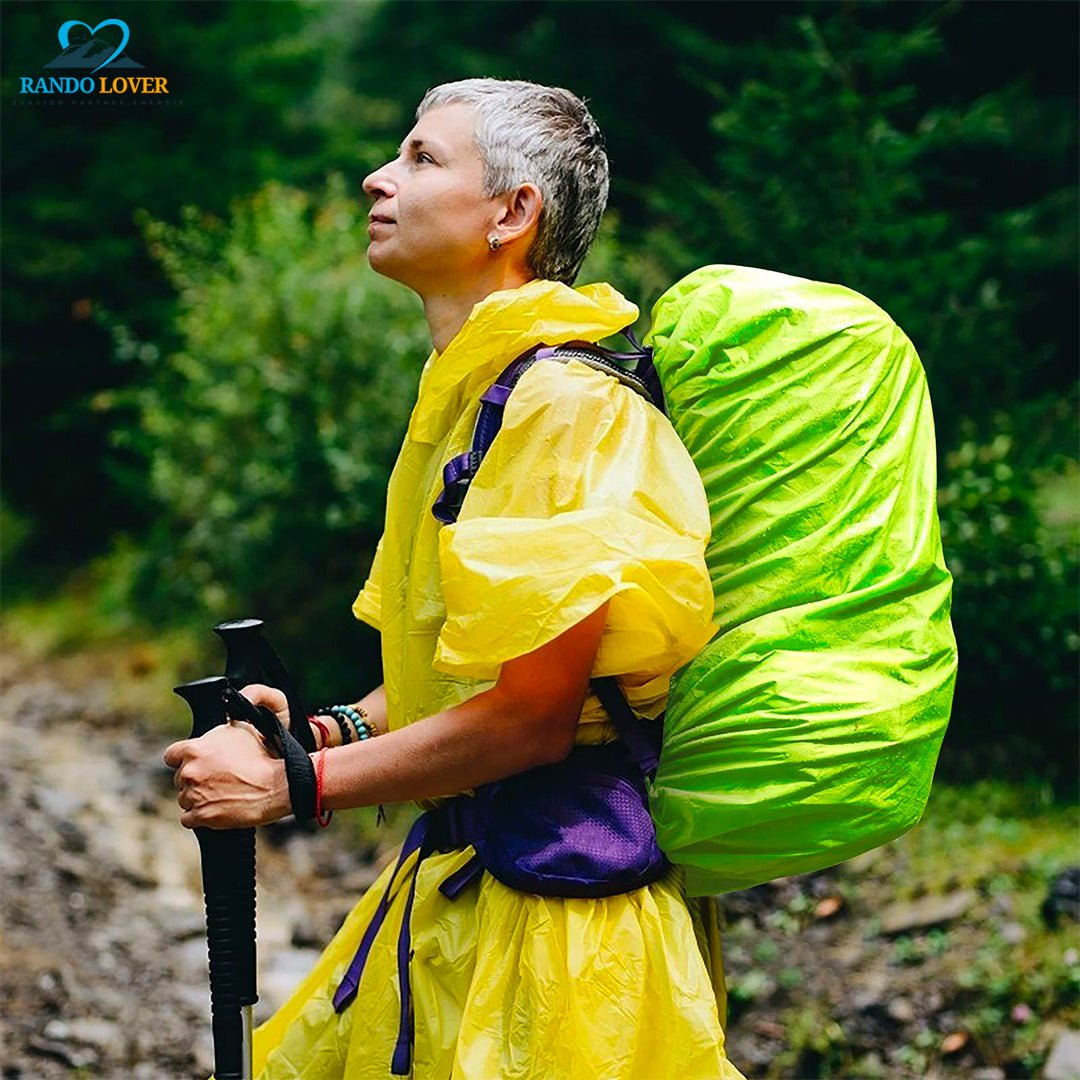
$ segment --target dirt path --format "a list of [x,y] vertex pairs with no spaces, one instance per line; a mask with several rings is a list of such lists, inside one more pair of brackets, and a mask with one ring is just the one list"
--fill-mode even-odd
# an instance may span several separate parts
[[[207,958],[197,842],[179,823],[171,772],[162,763],[163,737],[110,708],[105,685],[80,682],[77,696],[52,667],[27,663],[5,651],[0,718],[0,905],[2,909],[0,1012],[0,1058],[4,1080],[48,1080],[78,1076],[156,1080],[208,1076],[213,1064],[208,1022]],[[259,1022],[277,1008],[318,956],[316,945],[325,943],[376,872],[373,864],[345,850],[333,828],[317,834],[286,825],[260,830],[258,856]]]

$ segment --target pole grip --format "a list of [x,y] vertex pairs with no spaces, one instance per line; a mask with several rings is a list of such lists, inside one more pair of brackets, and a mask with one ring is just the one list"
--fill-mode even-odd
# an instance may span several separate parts
[[226,676],[234,689],[239,690],[255,681],[280,689],[286,696],[289,714],[289,731],[308,754],[316,751],[314,736],[306,719],[308,713],[296,682],[290,675],[277,653],[263,635],[264,620],[250,618],[219,623],[213,630],[224,642],[226,649]]
[[[250,1064],[245,1061],[244,1008],[258,1001],[256,987],[255,906],[255,828],[221,830],[199,827],[193,829],[199,844],[206,913],[212,1029],[214,1045],[216,1080],[249,1080]],[[174,688],[174,692],[189,704],[193,718],[191,738],[198,738],[228,721],[225,711],[224,696],[229,679],[218,676],[197,680]]]

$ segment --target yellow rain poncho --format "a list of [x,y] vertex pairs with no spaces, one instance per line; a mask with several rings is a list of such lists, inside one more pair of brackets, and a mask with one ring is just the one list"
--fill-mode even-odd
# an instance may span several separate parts
[[[389,485],[386,526],[369,579],[354,604],[354,614],[381,630],[389,725],[393,730],[466,700],[492,685],[502,663],[547,643],[610,599],[611,603],[593,675],[617,674],[630,703],[645,716],[663,711],[671,674],[700,650],[713,634],[711,585],[703,557],[710,524],[705,496],[693,463],[668,422],[652,406],[616,380],[577,362],[533,366],[508,401],[502,430],[476,475],[457,524],[441,526],[431,514],[445,462],[468,448],[481,394],[511,360],[533,344],[603,339],[634,321],[638,310],[606,284],[573,289],[538,280],[480,301],[452,343],[425,365],[414,413]],[[603,899],[550,899],[513,891],[487,876],[452,902],[437,887],[470,857],[463,851],[429,856],[420,866],[413,914],[411,979],[415,1012],[414,1078],[429,1080],[741,1080],[724,1054],[722,977],[714,909],[706,902],[686,903],[679,871],[635,892]],[[387,884],[390,867],[354,909],[294,997],[254,1033],[254,1074],[266,1080],[387,1080],[399,1018],[395,949],[407,889],[400,889],[364,970],[357,998],[339,1017],[330,1001]],[[607,741],[615,734],[592,695],[580,716],[579,742]]]

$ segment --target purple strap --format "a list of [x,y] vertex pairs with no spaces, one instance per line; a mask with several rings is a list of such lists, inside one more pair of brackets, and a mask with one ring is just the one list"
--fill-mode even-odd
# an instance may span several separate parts
[[659,737],[662,730],[662,721],[647,722],[634,714],[615,676],[591,678],[590,685],[612,720],[619,736],[628,749],[631,756],[646,778],[651,778],[658,767],[660,744]]
[[[386,920],[400,872],[409,856],[418,851],[406,901],[397,946],[397,962],[400,1004],[399,1029],[391,1064],[392,1075],[405,1076],[411,1072],[415,1022],[409,975],[411,956],[411,917],[421,861],[441,846],[449,850],[468,845],[466,821],[470,808],[457,799],[419,816],[406,838],[392,876],[352,960],[333,997],[334,1008],[339,1014],[354,1000],[375,938]],[[558,347],[538,346],[514,360],[481,398],[481,406],[470,450],[451,459],[443,468],[444,489],[431,511],[443,523],[455,523],[471,481],[502,424],[505,404],[519,379],[538,360],[558,357]],[[592,680],[593,688],[606,708],[631,755],[647,777],[656,770],[659,752],[657,743],[630,708],[614,676]],[[629,330],[623,332],[636,351],[632,353],[599,352],[620,363],[635,363],[631,372],[660,409],[664,408],[662,389],[651,363],[651,350],[642,348]],[[475,854],[439,886],[442,894],[453,901],[484,872],[480,857]]]
[[[335,1011],[340,1013],[355,999],[365,966],[376,936],[386,920],[401,870],[411,854],[418,852],[405,904],[397,946],[397,963],[400,1005],[399,1028],[391,1065],[392,1075],[408,1075],[411,1070],[415,1023],[408,966],[412,957],[411,936],[411,917],[416,891],[420,862],[441,846],[451,849],[467,846],[464,832],[469,807],[459,799],[454,799],[420,816],[412,826],[404,842],[395,869],[351,963],[332,998]],[[478,857],[474,855],[464,866],[450,875],[439,888],[452,901],[484,872]]]
[[[420,850],[427,838],[430,822],[425,813],[419,817],[412,827],[404,842],[397,864],[378,906],[365,932],[354,958],[333,997],[333,1004],[336,1012],[341,1013],[355,998],[363,971],[375,939],[388,914],[398,876],[407,858],[414,852]],[[407,919],[403,927],[403,932],[409,932]]]
[[[404,908],[402,924],[398,939],[397,958],[400,1005],[399,1032],[391,1063],[391,1074],[404,1077],[410,1073],[415,1024],[414,1012],[412,1004],[409,966],[412,954],[411,941],[411,916],[419,873],[419,862],[430,852],[425,850],[426,846],[422,841],[419,855]],[[423,840],[427,839],[428,826],[426,822],[423,831]],[[419,819],[418,824],[428,818],[426,813]]]
[[455,900],[461,893],[467,887],[479,878],[483,872],[483,867],[479,854],[475,854],[461,867],[446,878],[439,887],[439,891],[450,900]]
[[594,344],[573,342],[557,346],[537,345],[510,363],[481,397],[481,403],[470,450],[453,458],[443,469],[444,488],[432,508],[433,515],[445,525],[456,522],[470,484],[494,439],[501,429],[506,401],[523,374],[537,361],[552,359],[567,359],[585,352],[591,362],[643,392],[662,411],[666,412],[663,391],[652,361],[652,350],[641,346],[629,327],[623,333],[635,351],[617,353]]

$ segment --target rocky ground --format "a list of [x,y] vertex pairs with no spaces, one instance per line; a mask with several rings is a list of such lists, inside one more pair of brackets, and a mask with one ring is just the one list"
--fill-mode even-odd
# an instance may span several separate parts
[[[159,1080],[207,1076],[213,1065],[208,1023],[207,956],[197,841],[178,825],[172,774],[160,761],[167,738],[109,707],[104,686],[83,682],[76,693],[59,682],[54,668],[22,664],[8,652],[4,659],[0,776],[2,907],[0,1022],[2,1074],[5,1080],[48,1080],[78,1076]],[[333,829],[313,833],[285,825],[260,830],[258,845],[259,1022],[286,998],[376,873],[380,851],[345,851]]]
[[[7,649],[4,656],[0,729],[0,868],[2,875],[0,1058],[4,1080],[90,1077],[159,1079],[205,1077],[212,1068],[206,974],[206,951],[197,844],[178,824],[171,773],[160,761],[167,738],[112,703],[104,681],[54,663],[32,662]],[[1063,1080],[1080,1075],[1075,994],[1080,967],[1070,879],[1053,873],[1062,858],[1002,826],[1019,855],[1011,866],[981,866],[972,833],[957,833],[957,872],[942,881],[909,887],[925,870],[918,840],[890,846],[823,873],[786,879],[724,898],[726,959],[731,993],[729,1055],[748,1077],[968,1078],[982,1080],[1031,1075]],[[312,830],[282,824],[259,831],[259,1021],[283,1001],[390,853],[390,836],[349,848],[340,829]],[[1031,889],[1043,893],[1057,880],[1059,898],[1041,908]]]

